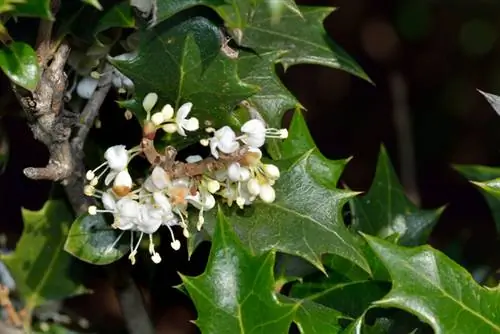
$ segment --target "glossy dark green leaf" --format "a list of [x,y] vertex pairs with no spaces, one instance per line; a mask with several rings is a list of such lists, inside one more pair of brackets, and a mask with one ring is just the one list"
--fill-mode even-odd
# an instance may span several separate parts
[[[300,112],[296,112],[293,118],[290,130],[290,135],[283,145],[283,154],[287,159],[273,162],[281,169],[281,176],[274,186],[276,193],[276,200],[272,203],[257,201],[243,211],[233,206],[232,208],[224,207],[225,212],[244,243],[255,253],[261,253],[272,249],[306,259],[323,271],[321,256],[328,253],[334,254],[347,259],[369,273],[370,269],[354,235],[345,227],[342,217],[342,208],[356,193],[336,188],[336,184],[347,160],[332,161],[325,158],[315,146],[305,150],[311,144],[307,126]],[[213,219],[207,218],[205,226],[208,232],[213,232]]]
[[392,278],[392,289],[389,294],[374,304],[378,306],[399,308],[414,314],[433,328],[436,333],[452,333],[456,334],[479,333],[500,333],[500,290],[482,287],[476,283],[469,273],[442,253],[428,246],[422,246],[414,248],[407,248],[370,236],[365,236],[370,246],[386,266]]
[[[128,0],[124,0],[110,4],[106,4],[106,6],[100,9],[96,9],[95,6],[87,6],[75,1],[73,2],[64,3],[61,12],[70,18],[66,21],[62,22],[59,30],[59,34],[70,33],[82,40],[88,43],[95,43],[99,34],[111,28],[134,28],[136,23],[132,8]],[[98,46],[102,44],[99,40],[97,40]]]
[[69,232],[64,248],[69,253],[83,261],[98,265],[102,265],[109,264],[120,259],[129,251],[129,247],[124,241],[129,237],[128,233],[120,238],[121,232],[114,229],[108,224],[102,214],[93,215],[83,214],[74,221]]
[[389,291],[390,287],[389,283],[376,281],[369,279],[365,279],[355,280],[348,278],[340,273],[329,271],[327,277],[321,273],[304,278],[303,282],[297,282],[293,284],[290,292],[290,296],[315,302],[327,306],[353,318],[357,318],[364,313],[371,303],[383,297]]
[[498,231],[500,232],[500,168],[494,167],[474,165],[465,165],[459,166],[457,165],[453,167],[467,178],[480,189],[486,200],[490,208]]
[[367,79],[366,75],[349,55],[329,39],[323,27],[323,20],[332,12],[334,8],[318,7],[300,7],[300,11],[288,2],[288,6],[283,6],[278,20],[276,20],[276,13],[270,1],[243,1],[233,0],[229,1],[207,0],[186,0],[182,1],[158,0],[158,19],[162,20],[184,9],[198,5],[206,5],[215,10],[221,17],[237,43],[243,46],[251,48],[260,54],[268,52],[285,51],[279,61],[285,68],[300,63],[306,63],[327,66],[344,70],[361,77]]
[[[238,78],[236,66],[236,62],[223,54],[220,50],[220,33],[218,27],[203,17],[177,17],[162,23],[151,29],[143,30],[141,37],[141,43],[136,57],[127,61],[112,61],[116,66],[134,82],[137,94],[135,103],[127,104],[128,108],[135,112],[139,120],[143,121],[146,116],[141,107],[142,100],[147,93],[154,92],[159,96],[158,109],[167,103],[173,105],[176,109],[186,102],[192,102],[193,106],[190,116],[196,116],[202,125],[209,121],[216,128],[228,124],[229,114],[238,103],[256,92],[259,88],[245,84]],[[190,135],[185,141],[195,142],[197,139],[195,135]]]
[[27,44],[22,42],[14,42],[6,46],[0,47],[0,67],[4,73],[8,76],[11,81],[20,86],[31,91],[35,89],[38,83],[41,73],[36,54],[34,50]]
[[249,253],[240,242],[238,238],[232,230],[231,223],[219,212],[208,263],[205,272],[197,277],[191,277],[181,276],[185,287],[192,298],[198,312],[196,323],[203,334],[238,333],[287,333],[294,314],[294,306],[279,302],[274,291],[274,284],[273,269],[275,253],[271,252],[256,256]]
[[35,307],[49,300],[57,300],[85,292],[84,288],[77,279],[77,273],[73,271],[72,262],[73,258],[62,249],[73,218],[71,211],[65,202],[58,200],[48,200],[40,211],[31,211],[23,209],[24,230],[13,254],[1,256],[15,280],[17,288],[21,293],[29,313]]
[[287,111],[301,107],[299,102],[288,90],[283,84],[275,72],[275,67],[281,56],[286,52],[277,51],[272,52],[268,52],[258,55],[248,52],[240,52],[238,63],[238,71],[240,76],[243,81],[260,87],[260,91],[248,98],[248,101],[251,107],[256,109],[263,117],[270,127],[281,127],[283,114]]
[[283,302],[292,304],[295,309],[294,318],[293,320],[302,334],[334,334],[342,332],[341,320],[348,319],[338,311],[321,305],[308,300],[300,300],[287,297],[280,295],[280,298]]
[[367,194],[363,196],[358,196],[351,201],[351,210],[353,214],[353,220],[352,225],[355,229],[371,235],[375,235],[384,238],[388,237],[394,234],[399,234],[399,243],[405,245],[417,245],[425,243],[432,229],[440,216],[442,209],[432,210],[420,210],[407,198],[394,170],[391,164],[386,149],[382,146],[379,156],[375,176],[373,182]]
[[[50,4],[51,0],[27,0],[23,1],[16,1],[15,7],[12,13],[15,15],[20,16],[37,17],[50,20],[54,19],[50,9]],[[14,0],[9,2],[14,3]]]

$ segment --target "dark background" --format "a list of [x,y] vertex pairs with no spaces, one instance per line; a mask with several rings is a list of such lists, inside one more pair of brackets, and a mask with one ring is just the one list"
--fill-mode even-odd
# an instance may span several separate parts
[[[340,0],[336,1],[298,1],[302,4],[335,6],[340,8],[327,18],[325,26],[332,38],[359,62],[375,85],[334,69],[302,65],[291,68],[282,76],[285,83],[307,109],[306,118],[319,148],[328,157],[334,159],[354,157],[347,167],[342,180],[355,190],[368,190],[372,179],[380,144],[384,143],[410,197],[425,208],[447,207],[431,237],[431,244],[444,251],[470,270],[484,264],[497,269],[500,265],[499,242],[491,214],[481,194],[452,168],[451,164],[479,164],[500,166],[500,118],[475,89],[500,94],[500,2],[491,0]],[[20,206],[36,211],[43,205],[50,187],[50,183],[29,181],[22,174],[22,169],[29,166],[43,166],[48,155],[40,143],[35,142],[22,120],[6,116],[4,121],[11,143],[11,155],[6,171],[0,178],[0,231],[6,235],[8,247],[13,247],[22,230]],[[101,270],[89,267],[89,285],[97,292],[92,296],[79,297],[70,302],[70,306],[93,321],[111,329],[120,327],[119,311],[114,295]],[[173,289],[153,298],[159,333],[186,333],[193,329],[186,321],[193,316],[186,301]],[[187,272],[185,260],[169,258],[174,267],[159,274],[158,282],[164,286],[175,282],[171,275],[177,270]],[[146,287],[149,283],[140,273],[141,265],[135,268],[135,274]],[[17,108],[14,104],[2,103],[3,108]],[[115,108],[111,98],[106,108]]]

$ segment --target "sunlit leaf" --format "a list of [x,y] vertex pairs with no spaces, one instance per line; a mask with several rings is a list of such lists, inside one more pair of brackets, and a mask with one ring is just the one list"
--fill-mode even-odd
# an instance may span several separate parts
[[36,53],[28,44],[21,42],[14,42],[6,46],[0,47],[0,67],[5,74],[16,84],[29,90],[33,91],[36,87],[40,78],[41,73]]
[[293,317],[294,307],[278,301],[274,291],[273,265],[275,256],[274,252],[270,252],[256,256],[251,254],[244,248],[231,228],[230,222],[219,212],[211,250],[206,270],[203,274],[197,277],[182,276],[183,284],[192,298],[198,312],[196,323],[203,334],[237,333],[287,333]]
[[368,79],[366,75],[350,56],[343,50],[329,39],[323,27],[323,20],[332,12],[334,8],[296,6],[290,1],[280,1],[286,5],[280,7],[281,12],[277,21],[276,11],[269,0],[263,1],[240,1],[234,0],[221,2],[217,0],[158,0],[158,21],[163,20],[185,9],[198,5],[207,5],[216,11],[224,21],[226,26],[238,44],[252,49],[260,54],[267,52],[286,51],[279,61],[285,68],[300,63],[316,64],[341,69],[363,78]]
[[392,278],[392,289],[389,294],[374,304],[383,307],[396,307],[417,315],[421,320],[429,324],[436,333],[495,333],[500,332],[500,292],[498,288],[492,289],[479,286],[466,270],[440,252],[428,246],[422,246],[414,248],[406,248],[374,237],[366,236],[368,243],[386,266]]

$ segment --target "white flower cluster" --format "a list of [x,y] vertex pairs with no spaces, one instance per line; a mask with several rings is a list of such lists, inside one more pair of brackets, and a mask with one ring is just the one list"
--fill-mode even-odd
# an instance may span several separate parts
[[[258,198],[262,201],[269,203],[275,200],[274,184],[281,174],[275,165],[262,163],[260,147],[264,145],[266,138],[287,138],[286,129],[268,129],[262,121],[254,119],[243,124],[239,137],[228,125],[219,129],[207,128],[206,132],[213,135],[209,138],[200,140],[202,144],[210,147],[212,159],[204,159],[198,155],[188,157],[182,165],[187,168],[191,166],[205,167],[202,172],[192,176],[174,177],[160,165],[155,165],[146,179],[139,184],[135,183],[128,171],[128,164],[134,157],[143,153],[141,145],[128,150],[123,145],[111,146],[104,154],[105,162],[93,170],[87,172],[86,177],[89,182],[84,189],[86,195],[99,198],[103,207],[90,206],[88,212],[92,215],[99,213],[110,213],[115,218],[112,227],[123,231],[115,242],[116,244],[125,231],[131,231],[131,252],[129,258],[133,264],[144,234],[149,235],[149,252],[154,263],[160,263],[161,257],[155,250],[153,235],[161,226],[166,226],[170,232],[172,249],[177,250],[181,247],[172,230],[172,226],[181,226],[185,238],[189,237],[188,221],[189,207],[198,210],[197,230],[201,230],[204,223],[204,213],[214,208],[218,197],[230,206],[235,203],[241,208],[250,204]],[[162,129],[166,132],[187,136],[186,132],[199,130],[199,121],[196,117],[187,118],[192,108],[192,103],[185,103],[175,112],[171,105],[164,105],[159,112],[151,113],[157,102],[158,96],[152,92],[143,99],[143,107],[147,113],[145,126],[152,126],[154,131]],[[102,177],[106,190],[96,189]],[[138,239],[134,246],[134,234],[139,234]],[[217,164],[209,166],[214,160]]]

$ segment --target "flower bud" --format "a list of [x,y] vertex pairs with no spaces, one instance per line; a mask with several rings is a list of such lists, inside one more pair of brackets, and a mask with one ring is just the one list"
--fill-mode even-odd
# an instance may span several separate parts
[[153,140],[155,136],[156,132],[156,126],[154,122],[152,121],[145,121],[143,128],[143,137],[144,137],[150,140]]
[[143,102],[142,104],[145,111],[149,113],[154,107],[156,104],[158,99],[158,95],[155,93],[148,93],[144,98]]
[[266,176],[272,179],[278,179],[280,176],[280,172],[278,167],[272,164],[265,164],[263,167]]
[[263,184],[265,185],[261,185],[259,196],[262,201],[266,203],[270,203],[274,202],[275,198],[275,192],[273,188],[269,185],[267,184]]
[[251,195],[255,196],[259,195],[260,191],[260,185],[258,181],[255,179],[253,178],[248,181],[247,186],[248,190]]

